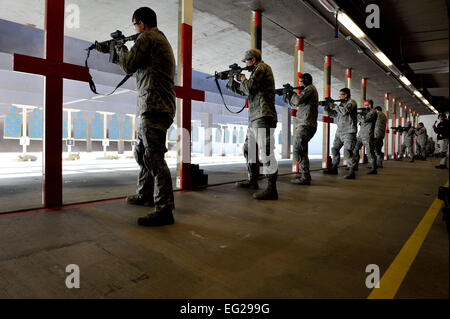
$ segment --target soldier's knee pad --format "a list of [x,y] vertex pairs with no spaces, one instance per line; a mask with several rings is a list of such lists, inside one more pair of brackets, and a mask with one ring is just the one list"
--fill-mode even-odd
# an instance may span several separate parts
[[440,158],[446,158],[447,155],[446,152],[440,152],[439,155],[440,153]]

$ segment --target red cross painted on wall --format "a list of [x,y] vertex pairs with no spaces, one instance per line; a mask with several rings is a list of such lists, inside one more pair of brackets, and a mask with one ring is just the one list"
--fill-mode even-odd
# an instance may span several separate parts
[[43,161],[43,203],[44,207],[57,207],[62,205],[62,133],[63,111],[63,78],[87,82],[89,78],[88,68],[63,62],[64,28],[64,16],[65,8],[63,0],[46,0],[45,19],[45,47],[44,59],[16,54],[13,55],[13,70],[18,71],[43,75],[45,77],[44,110]]
[[[13,54],[13,70],[23,72],[43,75],[45,79],[44,104],[43,166],[43,207],[57,207],[62,206],[62,132],[63,110],[63,78],[86,82],[90,79],[88,69],[82,66],[64,63],[64,22],[65,0],[46,0],[45,13],[45,53],[43,59],[19,54]],[[204,101],[204,91],[192,89],[192,26],[182,23],[182,62],[181,68],[182,76],[182,85],[175,87],[177,97],[182,99],[182,126],[190,135],[191,127],[191,103],[192,99]],[[182,188],[188,188],[190,184],[190,150],[188,159],[182,157]]]

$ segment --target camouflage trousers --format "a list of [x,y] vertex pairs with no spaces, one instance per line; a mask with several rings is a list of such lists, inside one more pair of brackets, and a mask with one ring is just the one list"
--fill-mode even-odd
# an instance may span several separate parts
[[403,142],[402,146],[401,147],[400,156],[399,154],[399,159],[401,159],[403,158],[406,151],[408,151],[408,155],[411,160],[413,160],[414,159],[413,144],[412,142],[406,143],[408,142]]
[[145,199],[154,198],[154,201],[156,210],[161,210],[167,206],[174,207],[174,199],[171,175],[169,169],[163,155],[167,152],[165,144],[166,140],[166,129],[156,128],[147,120],[143,119],[137,130],[137,139],[138,143],[135,147],[134,156],[140,168],[137,185],[137,194]]
[[377,159],[377,163],[382,163],[383,161],[383,149],[384,141],[385,137],[383,136],[384,137],[379,137],[375,138],[374,143],[375,150],[375,154]]
[[299,166],[299,172],[304,175],[305,174],[309,174],[310,172],[309,168],[310,168],[309,162],[308,151],[308,144],[315,134],[317,130],[317,127],[310,126],[304,125],[300,125],[296,127],[294,143],[293,152],[294,159],[298,162]]
[[277,173],[278,165],[274,154],[275,146],[275,142],[274,135],[276,124],[264,119],[259,119],[252,122],[251,123],[248,128],[245,142],[243,148],[244,156],[246,160],[249,177],[249,180],[257,179],[260,172],[258,170],[258,162],[257,153],[259,156],[259,160],[262,164],[261,173],[264,175],[272,175]]
[[440,159],[441,157],[440,164],[441,165],[446,165],[447,158],[448,156],[449,144],[449,140],[448,138],[446,139],[438,140],[439,149]]
[[338,167],[340,162],[340,150],[344,145],[344,153],[345,157],[349,160],[349,167],[353,167],[352,161],[353,155],[353,150],[355,146],[356,142],[356,133],[350,133],[342,134],[336,133],[332,148],[331,150],[333,158],[332,159],[332,163],[333,167]]
[[364,145],[367,153],[368,160],[371,165],[373,169],[376,169],[377,165],[375,153],[375,142],[374,138],[369,138],[371,137],[364,138],[358,137],[356,143],[355,147],[353,151],[353,159],[352,157],[353,166],[356,167],[358,166],[360,159],[360,151],[363,145]]
[[421,143],[417,141],[416,142],[416,153],[419,157],[426,158],[426,143]]

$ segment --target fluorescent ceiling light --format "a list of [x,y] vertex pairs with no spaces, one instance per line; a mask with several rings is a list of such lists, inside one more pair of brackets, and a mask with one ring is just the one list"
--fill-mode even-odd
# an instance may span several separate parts
[[392,66],[393,64],[385,54],[381,52],[376,52],[375,55],[382,63],[388,67]]
[[422,98],[424,96],[417,90],[416,89],[413,93],[419,98]]
[[400,75],[400,81],[401,81],[407,86],[411,85],[411,83],[406,77],[402,75],[401,77]]
[[364,37],[365,35],[363,31],[358,27],[348,15],[340,11],[338,13],[338,21],[356,37],[360,39]]
[[337,6],[334,2],[335,1],[329,0],[318,0],[322,5],[324,7],[330,12],[334,12],[336,10]]

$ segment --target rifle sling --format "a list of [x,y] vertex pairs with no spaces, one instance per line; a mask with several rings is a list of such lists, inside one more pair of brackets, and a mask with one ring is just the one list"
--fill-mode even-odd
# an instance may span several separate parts
[[[95,84],[89,71],[89,80],[88,80],[90,88],[92,92],[98,95],[103,95],[107,96],[111,95],[121,86],[132,76],[127,74],[120,82],[111,93],[107,94],[102,94],[97,92]],[[90,70],[88,66],[88,57],[89,59],[91,49],[88,49],[87,56],[85,62],[85,67],[89,69],[87,70]]]
[[216,76],[215,78],[215,82],[221,97],[224,105],[226,109],[230,112],[234,114],[238,114],[242,112],[245,108],[245,104],[239,111],[235,112],[231,110],[228,107],[225,102],[225,100],[223,96],[222,91],[218,82],[218,78]]

